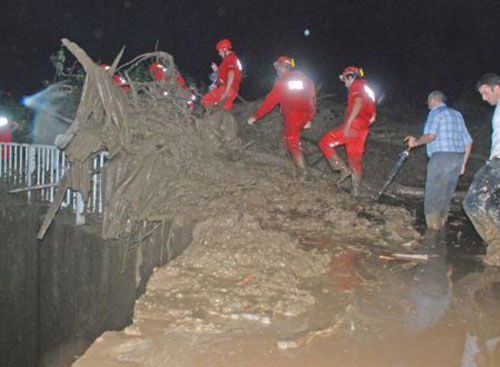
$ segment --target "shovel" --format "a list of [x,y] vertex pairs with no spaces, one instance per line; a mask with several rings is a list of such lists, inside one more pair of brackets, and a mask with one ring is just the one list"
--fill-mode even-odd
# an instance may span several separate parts
[[399,158],[398,160],[391,170],[388,178],[379,192],[376,198],[377,201],[379,198],[387,188],[399,172],[406,161],[409,155],[409,150],[410,149],[406,148],[399,154]]

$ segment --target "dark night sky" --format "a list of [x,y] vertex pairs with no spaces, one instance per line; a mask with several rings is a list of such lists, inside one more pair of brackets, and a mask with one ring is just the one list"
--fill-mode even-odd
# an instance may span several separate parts
[[[473,92],[474,83],[482,73],[500,70],[500,5],[497,0],[370,0],[289,1],[263,0],[244,1],[212,0],[117,0],[111,1],[79,0],[2,0],[0,19],[2,39],[0,46],[1,63],[0,88],[21,94],[30,93],[40,88],[42,79],[51,79],[53,72],[48,56],[58,50],[62,36],[75,41],[94,59],[110,63],[123,45],[127,46],[123,61],[127,61],[141,53],[153,51],[157,39],[161,50],[172,53],[181,71],[191,75],[199,81],[208,75],[210,62],[219,60],[214,48],[216,42],[223,37],[230,38],[248,73],[241,95],[252,98],[267,91],[273,80],[272,61],[282,54],[294,56],[298,62],[325,90],[338,91],[342,87],[336,77],[345,65],[356,64],[363,66],[369,78],[380,86],[392,97],[421,98],[432,89],[440,88],[457,97]],[[305,37],[303,31],[310,29],[310,37]]]

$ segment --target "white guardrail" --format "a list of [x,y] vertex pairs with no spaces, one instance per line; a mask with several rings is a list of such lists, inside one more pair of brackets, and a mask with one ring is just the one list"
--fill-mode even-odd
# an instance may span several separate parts
[[[69,166],[65,154],[55,146],[34,144],[0,143],[0,179],[9,190],[17,189],[26,194],[28,200],[39,200],[53,202],[57,184],[61,180]],[[85,209],[80,193],[68,189],[61,207],[70,207],[77,215],[77,224],[84,224],[84,213],[104,213],[104,201],[101,183],[100,169],[106,162],[107,151],[96,154],[93,163],[93,171],[91,193]]]

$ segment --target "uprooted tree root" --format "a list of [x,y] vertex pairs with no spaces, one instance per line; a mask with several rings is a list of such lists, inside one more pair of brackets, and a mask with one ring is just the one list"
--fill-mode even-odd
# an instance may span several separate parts
[[[184,176],[206,171],[206,163],[216,155],[237,159],[241,151],[241,143],[237,136],[237,126],[233,116],[223,111],[215,110],[201,118],[196,117],[188,111],[182,100],[175,97],[179,87],[174,83],[131,83],[131,90],[128,95],[115,84],[110,77],[116,69],[123,51],[116,57],[109,72],[99,68],[81,48],[64,38],[63,43],[75,56],[82,65],[86,73],[81,99],[74,121],[64,135],[56,137],[56,145],[66,153],[70,166],[58,187],[58,193],[47,214],[38,234],[39,239],[43,238],[60,206],[67,188],[80,192],[84,201],[88,201],[93,173],[91,163],[96,154],[103,151],[108,151],[106,166],[100,171],[106,205],[102,228],[102,237],[106,239],[126,238],[139,232],[138,228],[152,226],[153,222],[171,221],[177,215],[166,205],[170,186]],[[169,75],[175,75],[176,71],[173,59],[167,52],[157,52],[140,56],[128,63],[133,65],[155,55],[167,66]]]

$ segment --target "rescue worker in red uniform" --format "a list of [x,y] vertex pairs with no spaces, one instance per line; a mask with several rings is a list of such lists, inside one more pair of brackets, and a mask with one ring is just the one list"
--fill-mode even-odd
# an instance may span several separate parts
[[294,60],[289,57],[281,56],[275,61],[274,66],[279,76],[272,89],[254,115],[248,120],[248,124],[251,125],[269,112],[279,103],[281,108],[281,112],[284,117],[284,138],[294,164],[294,176],[308,176],[304,157],[301,150],[300,141],[300,131],[304,128],[308,128],[316,112],[316,94],[314,82],[301,72],[292,69],[295,67]]
[[[2,116],[0,119],[0,143],[12,143],[12,132],[16,130],[19,126],[17,122],[13,121],[9,121],[7,118]],[[1,160],[9,160],[9,150],[7,146],[2,146],[1,153]]]
[[231,49],[232,47],[231,43],[228,39],[224,39],[216,44],[216,49],[223,60],[219,67],[212,66],[212,68],[217,70],[216,88],[213,89],[206,93],[201,102],[202,106],[206,108],[214,104],[221,105],[224,110],[231,110],[234,101],[238,95],[242,77],[242,66],[240,61]]
[[[124,91],[128,92],[131,88],[127,81],[122,77],[118,74],[114,74],[113,77],[114,82]],[[106,71],[110,70],[110,66],[106,64],[102,64],[101,63],[100,68]]]
[[[363,78],[363,70],[354,66],[348,66],[339,77],[348,89],[348,103],[346,112],[344,118],[343,124],[332,129],[320,139],[319,146],[333,171],[341,171],[341,176],[337,184],[339,184],[352,175],[353,191],[353,195],[359,195],[360,183],[362,172],[362,158],[364,151],[365,141],[369,132],[369,126],[374,122],[376,117],[375,98],[374,92]],[[349,168],[338,155],[334,149],[342,145],[346,146],[347,159]]]
[[[128,83],[125,78],[124,78],[118,74],[114,74],[113,77],[114,82],[124,91],[127,92],[131,89],[130,85]],[[106,64],[102,64],[101,63],[100,68],[106,71],[110,70],[110,66]]]
[[[192,107],[194,103],[195,97],[194,93],[192,93],[186,83],[184,78],[176,71],[175,77],[175,81],[179,89],[179,96],[183,99],[187,100],[188,107]],[[149,67],[148,71],[155,81],[164,81],[166,85],[170,85],[170,78],[166,74],[167,68],[160,63],[156,62]]]
[[[165,74],[166,70],[167,71],[166,67],[161,64],[162,63],[154,62],[149,68],[149,72],[153,77],[155,81],[159,81],[164,80],[167,85],[171,84],[170,83],[170,78],[168,78]],[[175,76],[176,78],[176,85],[183,90],[187,90],[189,89],[183,77],[178,73],[177,72]]]

